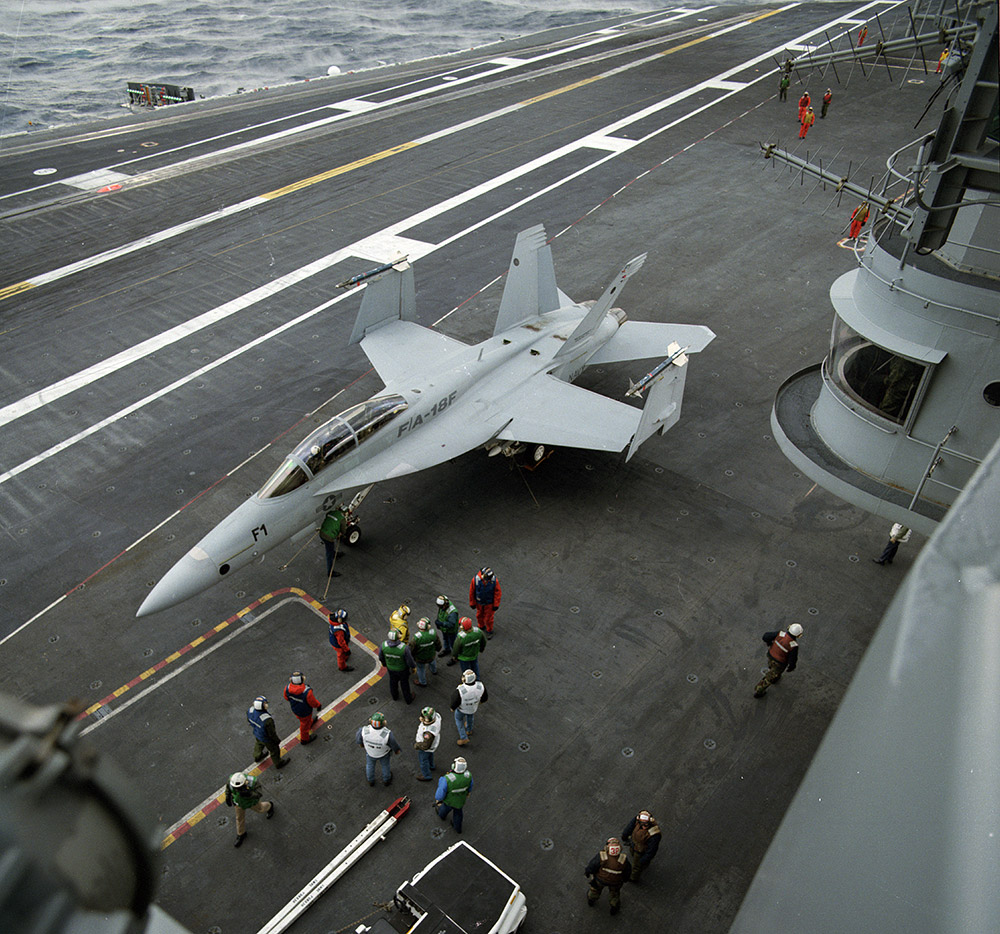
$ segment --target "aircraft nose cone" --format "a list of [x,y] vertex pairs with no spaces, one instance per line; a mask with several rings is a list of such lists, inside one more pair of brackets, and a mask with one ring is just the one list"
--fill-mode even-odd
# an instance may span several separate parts
[[143,617],[174,606],[212,586],[219,578],[219,572],[215,562],[201,547],[196,546],[179,560],[155,586],[138,609],[136,616]]

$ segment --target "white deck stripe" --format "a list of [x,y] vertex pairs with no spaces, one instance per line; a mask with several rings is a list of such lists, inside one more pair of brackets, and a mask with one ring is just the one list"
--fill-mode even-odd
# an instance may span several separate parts
[[[772,57],[776,53],[789,46],[783,45],[738,65],[697,85],[612,124],[595,133],[563,146],[449,199],[398,222],[380,231],[375,237],[384,235],[397,236],[402,232],[474,199],[521,176],[561,158],[567,154],[588,145],[587,139],[611,136],[617,130],[711,86],[760,62]],[[349,293],[345,294],[323,304],[280,327],[225,355],[218,360],[199,369],[193,374],[183,377],[156,393],[152,394],[81,432],[0,475],[0,484],[69,447],[78,441],[115,422],[190,381],[256,346],[266,340],[311,317],[320,311],[346,298]],[[264,296],[264,291],[270,289],[266,294],[274,294],[276,284],[293,277],[293,281],[285,282],[281,289],[314,273],[302,274],[304,270],[309,269],[318,272],[334,264],[347,256],[354,255],[358,245],[366,241],[358,241],[358,243],[323,257],[269,284],[236,299],[193,320],[194,323],[220,313],[220,310],[242,303],[239,308],[233,307],[231,314],[246,307]],[[549,192],[616,157],[620,151],[612,151],[606,156],[562,178],[518,202],[479,221],[435,245],[428,245],[423,255],[433,252],[478,229],[488,223]],[[104,365],[130,354],[138,348],[145,349],[134,360],[153,352],[157,341],[165,335],[160,335],[156,338],[152,338],[121,354],[81,372],[90,374],[90,379],[72,388],[77,388],[95,380],[120,367],[115,367],[99,372]],[[737,90],[727,92],[721,97],[670,123],[655,130],[642,139],[635,141],[635,145],[644,142],[708,109],[738,92]],[[48,388],[6,408],[2,412],[45,395],[54,387]],[[41,399],[31,406],[27,412],[42,405],[66,393],[61,391],[58,395]],[[189,322],[163,333],[172,335],[178,333],[193,322]],[[754,84],[770,76],[770,71],[751,80],[747,86]],[[829,24],[810,31],[807,35],[813,35],[829,28]],[[194,327],[190,334],[216,321],[206,321],[207,323]],[[780,9],[782,11],[794,8],[799,3],[791,3]],[[435,134],[431,134],[430,138],[449,132],[445,130]],[[248,297],[256,294],[258,298],[244,302]],[[867,4],[865,8],[879,4],[879,0],[875,2]],[[487,118],[488,116],[469,122],[473,124]],[[77,377],[68,377],[62,384]],[[19,416],[15,415],[5,421],[10,421]],[[176,336],[172,340],[180,340],[181,336]],[[626,70],[624,66],[614,71]],[[223,313],[216,320],[226,317]],[[515,109],[524,105],[512,105]],[[842,18],[834,22],[841,22]]]

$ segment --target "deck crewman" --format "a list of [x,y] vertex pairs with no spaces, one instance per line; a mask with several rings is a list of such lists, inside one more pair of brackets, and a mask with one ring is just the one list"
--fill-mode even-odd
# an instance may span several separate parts
[[421,618],[417,624],[417,628],[411,637],[409,647],[415,661],[416,675],[414,683],[423,687],[427,687],[427,669],[429,668],[432,674],[437,675],[437,653],[442,647],[442,641],[437,631],[427,618]]
[[476,610],[478,626],[485,631],[487,639],[491,639],[493,635],[494,623],[494,615],[500,604],[501,598],[501,588],[498,580],[492,569],[484,566],[470,581],[469,600],[470,608]]
[[339,541],[347,524],[345,506],[342,504],[326,513],[319,530],[319,535],[324,545],[326,558],[328,578],[341,576],[334,569],[335,560],[342,555],[338,550]]
[[289,757],[282,758],[279,740],[272,716],[269,714],[266,696],[261,695],[256,698],[247,712],[247,718],[252,728],[255,740],[254,751],[254,762],[261,762],[269,753],[276,768],[282,768],[288,763]]
[[428,781],[432,780],[431,772],[435,770],[434,754],[440,742],[440,738],[442,723],[441,715],[430,706],[425,706],[421,712],[415,735],[414,746],[418,754],[418,762],[421,774],[417,776],[417,781]]
[[249,776],[243,772],[235,772],[228,778],[225,793],[225,805],[235,808],[237,835],[233,846],[239,848],[246,837],[245,818],[245,810],[251,810],[266,814],[266,819],[270,819],[274,813],[274,801],[263,801],[262,789],[257,776]]
[[454,712],[454,717],[459,736],[456,745],[463,746],[469,743],[469,737],[473,731],[475,715],[480,704],[488,700],[488,693],[484,684],[478,680],[474,671],[470,669],[463,672],[462,680],[452,694],[451,703],[451,708]]
[[815,122],[816,118],[812,106],[807,107],[801,121],[801,126],[799,136],[801,138],[805,138],[809,130]]
[[409,648],[401,641],[399,631],[394,628],[389,630],[386,640],[382,644],[379,651],[379,659],[388,671],[389,679],[390,693],[393,700],[398,700],[401,687],[404,700],[408,704],[412,703],[413,697],[409,681],[409,672],[415,668],[415,662]]
[[[458,613],[457,609],[447,596],[442,594],[436,597],[437,615],[436,627],[443,639],[443,647],[438,657],[450,656],[452,647],[458,631]],[[448,665],[457,664],[453,658],[448,661]]]
[[313,741],[312,728],[317,721],[314,711],[320,709],[322,705],[316,697],[311,687],[305,681],[302,671],[294,671],[291,676],[289,683],[284,690],[284,697],[289,703],[292,712],[300,722],[299,735],[300,744],[304,745]]
[[822,102],[821,113],[820,117],[821,119],[825,118],[832,100],[832,90],[828,87],[823,95]]
[[453,645],[452,654],[461,666],[462,671],[472,670],[479,678],[479,669],[478,658],[486,646],[486,637],[478,627],[474,626],[471,619],[464,616],[460,621],[460,631]]
[[803,92],[803,93],[798,102],[798,122],[801,124],[807,109],[810,106],[811,100],[808,90]]
[[637,883],[642,872],[649,866],[656,854],[661,840],[661,830],[656,820],[649,811],[644,809],[639,812],[628,824],[622,833],[621,840],[628,845],[633,859],[630,880]]
[[339,671],[350,672],[356,669],[347,663],[351,654],[350,641],[350,628],[347,622],[348,618],[348,613],[346,609],[338,609],[329,615],[329,640],[336,652]]
[[458,834],[462,832],[464,806],[473,786],[473,779],[466,760],[461,756],[453,761],[450,771],[439,779],[435,797],[435,805],[440,820],[446,820],[450,811],[452,815],[452,825]]
[[370,786],[375,786],[375,763],[379,762],[383,786],[388,786],[392,782],[391,765],[391,754],[400,754],[401,748],[387,724],[386,719],[381,712],[376,712],[367,723],[356,730],[356,744],[363,746],[366,756],[366,777]]
[[409,631],[408,617],[411,611],[409,606],[405,604],[401,604],[390,616],[389,620],[391,628],[395,629],[399,632],[400,640],[404,643],[408,641]]
[[754,697],[758,698],[763,697],[768,687],[780,680],[783,673],[793,671],[797,665],[798,649],[797,639],[802,635],[803,630],[800,624],[794,623],[789,626],[787,631],[782,630],[765,632],[761,639],[768,644],[768,670],[755,687]]
[[620,911],[620,889],[629,878],[631,873],[631,864],[628,858],[622,853],[620,840],[616,837],[610,837],[605,845],[590,861],[585,869],[585,874],[591,881],[587,894],[587,904],[592,907],[596,904],[605,886],[609,891],[610,913],[614,915]]

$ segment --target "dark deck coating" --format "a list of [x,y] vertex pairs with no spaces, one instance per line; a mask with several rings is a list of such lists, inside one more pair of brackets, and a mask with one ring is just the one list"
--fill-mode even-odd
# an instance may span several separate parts
[[[632,318],[708,324],[719,336],[691,365],[681,423],[632,458],[562,450],[529,475],[475,452],[419,475],[378,486],[361,510],[365,538],[345,556],[326,601],[322,548],[289,544],[193,601],[146,620],[132,616],[156,579],[262,482],[311,426],[382,388],[359,348],[345,346],[360,298],[356,295],[178,387],[1,484],[3,636],[32,621],[0,647],[0,689],[40,704],[75,696],[93,705],[264,595],[290,586],[351,613],[351,623],[374,642],[383,639],[389,613],[404,599],[422,616],[442,590],[462,607],[472,573],[485,563],[497,570],[505,597],[481,669],[490,693],[465,754],[476,777],[463,836],[524,886],[530,933],[621,930],[725,932],[876,625],[920,543],[911,540],[890,570],[868,561],[884,544],[886,524],[836,500],[795,472],[768,434],[772,397],[785,378],[825,353],[832,316],[828,288],[856,260],[836,244],[853,206],[758,161],[758,140],[796,143],[795,97],[780,105],[774,74],[416,262],[420,320],[427,325],[459,305],[441,329],[469,342],[491,334],[502,282],[516,232],[542,221],[551,237],[560,288],[577,299],[597,298],[622,261],[650,252],[621,301]],[[381,89],[503,55],[526,57],[582,28],[436,60],[8,141],[0,154],[3,287],[519,102],[536,101],[499,118],[395,153],[153,246],[0,299],[0,405],[8,405],[375,232],[851,12],[862,5],[806,3],[703,43],[691,29],[780,7],[712,7],[669,25],[630,29],[600,45],[317,128],[304,134],[174,171],[173,163],[224,145],[198,141],[296,113],[278,129],[335,114],[324,105],[349,98],[384,99]],[[432,813],[428,786],[417,783],[412,738],[421,702],[445,711],[439,770],[459,751],[447,707],[458,669],[445,666],[411,709],[391,702],[383,679],[331,719],[319,742],[292,751],[289,768],[262,776],[278,807],[273,822],[248,814],[249,839],[236,851],[232,818],[219,808],[163,850],[158,901],[193,932],[255,932],[396,795],[414,795],[412,813],[292,930],[346,931],[455,839]],[[349,686],[336,670],[322,617],[303,601],[271,600],[248,620],[231,624],[107,705],[111,712],[153,687],[87,737],[132,774],[165,828],[219,791],[228,773],[250,764],[251,740],[244,712],[257,693],[267,693],[283,737],[295,724],[280,694],[291,670],[301,667],[324,704]],[[2,426],[2,473],[330,299],[336,283],[375,264],[352,257]],[[833,85],[831,113],[810,132],[807,149],[879,177],[887,155],[908,140],[932,86],[841,67],[842,86],[830,75],[812,81],[814,99]],[[643,806],[660,819],[664,845],[641,885],[625,887],[621,917],[586,908],[583,866]],[[609,153],[579,149],[401,234],[437,243]],[[402,745],[392,788],[367,787],[353,732],[376,709],[384,710]],[[760,632],[798,620],[804,625],[800,667],[757,702],[750,695],[764,662]],[[107,195],[44,182],[113,166],[132,180]],[[727,92],[707,89],[614,135],[634,139]],[[580,383],[616,396],[649,367],[639,364],[587,371]],[[730,80],[747,81],[775,67],[770,57]],[[599,79],[612,68],[647,56],[647,65]]]

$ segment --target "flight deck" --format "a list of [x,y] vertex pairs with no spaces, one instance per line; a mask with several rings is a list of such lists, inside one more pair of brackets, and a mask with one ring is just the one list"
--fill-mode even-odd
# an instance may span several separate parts
[[[779,385],[829,348],[830,283],[858,262],[844,231],[855,204],[760,159],[759,143],[773,141],[881,178],[887,157],[909,139],[934,87],[916,58],[807,78],[814,99],[833,86],[830,113],[798,141],[798,75],[786,102],[777,100],[779,62],[811,45],[849,42],[861,21],[902,29],[906,9],[891,2],[676,6],[656,15],[615,17],[440,58],[7,139],[0,153],[0,215],[5,247],[0,285],[2,606],[0,689],[37,705],[80,698],[86,739],[133,777],[160,829],[158,904],[192,932],[255,932],[383,806],[404,793],[414,800],[409,817],[290,930],[349,931],[458,838],[431,810],[431,784],[419,784],[413,737],[421,705],[443,712],[438,774],[461,752],[475,778],[462,836],[520,885],[527,901],[526,933],[565,934],[620,929],[712,934],[727,930],[884,610],[923,540],[915,534],[891,568],[872,564],[888,533],[887,524],[819,489],[787,461],[770,435],[769,414]],[[344,550],[330,579],[319,539],[289,541],[185,603],[139,619],[134,614],[163,575],[215,525],[260,489],[311,431],[384,390],[363,352],[348,343],[363,291],[337,285],[401,254],[415,267],[419,323],[472,346],[492,335],[515,236],[544,223],[560,288],[578,302],[597,299],[622,263],[648,253],[620,300],[628,320],[706,325],[718,336],[691,364],[680,422],[634,455],[562,448],[531,471],[480,450],[376,486],[359,510],[364,537]],[[495,569],[504,594],[480,668],[489,692],[469,746],[458,748],[449,703],[459,670],[443,660],[411,706],[393,701],[376,655],[396,606],[430,617],[441,592],[467,613],[470,578],[485,564]],[[660,821],[664,843],[641,883],[624,887],[620,917],[586,907],[584,865],[644,807]],[[260,773],[275,819],[247,814],[247,842],[234,849],[234,820],[220,798],[228,774],[254,765],[247,707],[265,693],[291,762]],[[392,759],[393,787],[368,787],[354,731],[381,710],[404,751]],[[761,632],[801,622],[800,666],[757,701],[752,690],[765,664]],[[317,741],[303,748],[282,690],[300,668],[324,706]],[[577,384],[618,400],[658,360],[586,369]],[[343,606],[355,631],[352,673],[338,671],[326,615]]]

